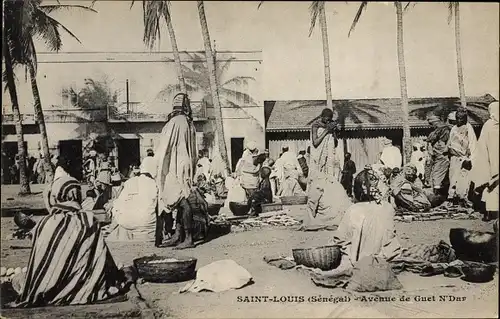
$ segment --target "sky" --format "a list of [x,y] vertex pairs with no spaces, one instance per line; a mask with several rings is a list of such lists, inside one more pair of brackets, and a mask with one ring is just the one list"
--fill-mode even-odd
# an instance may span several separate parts
[[[216,41],[217,50],[262,50],[262,100],[325,99],[322,40],[320,31],[317,26],[312,35],[308,36],[310,23],[309,2],[266,2],[257,10],[258,2],[246,1],[205,1],[205,10],[211,38]],[[351,37],[347,36],[353,18],[360,3],[331,2],[326,4],[333,98],[396,97],[400,95],[396,40],[396,15],[393,3],[369,3]],[[448,9],[446,4],[440,3],[418,3],[404,14],[404,41],[408,92],[410,97],[439,96],[458,96],[454,32],[453,23],[448,24]],[[81,43],[66,35],[62,36],[64,46],[61,52],[134,52],[149,51],[142,42],[143,30],[142,6],[139,0],[130,8],[131,1],[97,1],[94,6],[97,13],[64,10],[51,15],[67,27],[80,39]],[[462,51],[466,95],[492,94],[499,98],[499,3],[474,3],[460,3]],[[196,2],[173,2],[171,8],[173,25],[176,33],[177,43],[180,50],[204,50]],[[162,38],[155,50],[171,51],[166,26],[162,24]],[[90,1],[60,1],[64,4],[85,4],[90,5]],[[43,43],[37,42],[38,52],[44,51]]]

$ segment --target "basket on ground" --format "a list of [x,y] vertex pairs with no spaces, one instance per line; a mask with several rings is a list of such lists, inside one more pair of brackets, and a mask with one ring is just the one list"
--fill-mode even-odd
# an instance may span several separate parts
[[308,198],[307,196],[284,196],[280,198],[281,200],[282,205],[302,205],[307,204]]
[[484,283],[493,280],[496,270],[496,266],[492,264],[485,264],[474,262],[465,262],[465,266],[462,267],[462,271],[464,274],[463,280],[474,283]]
[[192,257],[169,257],[152,255],[150,256],[142,257],[134,260],[134,265],[136,268],[140,277],[149,282],[165,283],[169,283],[186,281],[195,279],[197,259]]
[[15,213],[14,217],[14,221],[17,226],[22,229],[26,230],[30,230],[34,228],[36,224],[36,223],[31,217],[27,215],[22,212],[19,211]]
[[214,216],[218,215],[219,212],[222,205],[221,203],[208,203],[208,213],[210,216]]
[[336,245],[329,245],[331,246],[326,246],[311,248],[298,248],[292,250],[293,257],[296,263],[308,267],[314,268],[318,268],[322,270],[331,270],[336,268],[339,266],[341,259],[341,253],[340,246]]
[[248,214],[250,210],[251,207],[246,202],[242,203],[238,202],[229,202],[229,208],[232,213],[236,216],[243,216]]

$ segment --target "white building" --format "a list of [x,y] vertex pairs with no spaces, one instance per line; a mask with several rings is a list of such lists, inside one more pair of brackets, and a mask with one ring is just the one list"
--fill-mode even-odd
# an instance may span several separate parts
[[[37,80],[44,113],[50,147],[55,151],[77,153],[72,156],[81,157],[83,142],[92,135],[113,137],[116,147],[109,152],[117,158],[120,169],[137,163],[144,157],[146,149],[155,147],[167,115],[171,110],[171,100],[176,91],[164,92],[167,86],[177,84],[177,76],[172,52],[136,53],[118,53],[100,52],[96,53],[39,53]],[[255,140],[261,149],[265,147],[264,111],[261,93],[261,51],[246,51],[242,52],[217,52],[219,82],[221,86],[222,113],[229,158],[233,167],[241,155],[245,137]],[[181,60],[186,69],[185,76],[188,84],[197,87],[190,95],[194,114],[198,148],[212,148],[212,138],[215,131],[214,119],[208,85],[208,76],[203,52],[181,53]],[[38,152],[40,139],[39,131],[33,115],[33,98],[29,81],[21,72],[16,75],[18,79],[17,87],[21,112],[23,116],[23,131],[29,154],[34,156]],[[4,91],[2,127],[3,135],[2,147],[8,152],[15,152],[17,146],[9,94]],[[116,96],[110,109],[92,102],[83,105],[81,97],[91,79],[105,84],[106,91]],[[109,109],[117,110],[111,113]]]

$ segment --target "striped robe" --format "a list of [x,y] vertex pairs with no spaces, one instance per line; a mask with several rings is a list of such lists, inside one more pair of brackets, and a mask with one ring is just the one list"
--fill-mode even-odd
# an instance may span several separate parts
[[110,287],[117,285],[118,270],[104,241],[100,226],[94,219],[93,214],[81,212],[78,197],[81,201],[81,191],[79,183],[67,174],[55,179],[50,191],[50,214],[42,219],[37,225],[34,231],[33,245],[23,288],[16,303],[16,307],[32,307],[54,305],[78,305],[92,303],[103,300],[109,297],[107,292]]

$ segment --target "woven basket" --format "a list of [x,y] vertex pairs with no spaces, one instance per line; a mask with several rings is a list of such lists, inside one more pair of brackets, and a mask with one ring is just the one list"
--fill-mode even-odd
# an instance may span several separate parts
[[229,203],[229,208],[232,213],[236,216],[243,216],[248,214],[250,210],[251,206],[246,203],[230,202]]
[[470,262],[465,262],[465,266],[461,267],[464,274],[463,280],[468,282],[479,283],[484,283],[493,280],[496,270],[496,266],[492,264],[486,264]]
[[[140,277],[149,282],[165,283],[169,283],[187,281],[195,278],[195,272],[197,260],[196,258],[188,257],[168,257],[152,255],[153,256],[142,257],[134,260],[134,265],[136,268]],[[166,262],[151,264],[150,261],[166,259],[169,258],[174,258],[179,261]]]
[[22,229],[26,230],[30,230],[35,227],[36,223],[31,217],[19,211],[15,213],[14,217],[14,221],[17,226]]
[[282,205],[302,205],[307,204],[308,198],[307,196],[284,196],[280,198],[281,200]]
[[222,205],[218,203],[209,203],[208,206],[208,213],[210,216],[214,216],[218,215],[219,212]]
[[314,268],[318,268],[325,271],[334,269],[338,267],[340,263],[341,259],[341,253],[340,246],[336,245],[330,246],[325,246],[313,248],[297,249],[292,250],[293,257],[296,263],[308,267]]

